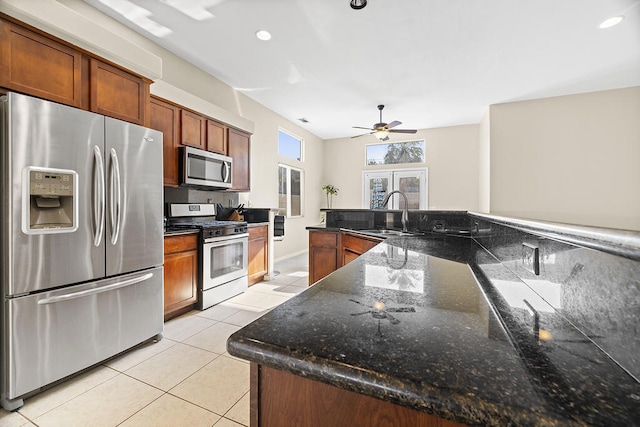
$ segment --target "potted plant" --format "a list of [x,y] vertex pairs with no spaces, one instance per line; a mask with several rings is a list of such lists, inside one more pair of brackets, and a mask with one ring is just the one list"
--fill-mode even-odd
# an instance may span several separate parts
[[333,196],[338,194],[339,191],[340,190],[332,185],[328,184],[322,187],[322,191],[323,190],[326,192],[327,202],[327,208],[330,209],[332,208],[332,198]]

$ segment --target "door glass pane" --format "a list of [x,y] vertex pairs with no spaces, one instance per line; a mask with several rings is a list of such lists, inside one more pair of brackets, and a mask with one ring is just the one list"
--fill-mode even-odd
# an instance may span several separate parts
[[[398,181],[399,186],[399,190],[406,195],[409,204],[408,209],[420,209],[420,179],[417,177],[401,177]],[[403,197],[399,197],[399,208],[404,210],[405,206],[405,202]]]
[[301,201],[301,171],[293,169],[292,168],[290,173],[291,179],[291,216],[300,216],[302,208]]
[[370,209],[379,209],[383,207],[382,204],[386,195],[389,191],[389,178],[373,178],[368,181],[369,183]]
[[279,202],[278,207],[286,212],[287,208],[287,169],[279,165],[278,171],[279,193]]
[[233,272],[239,271],[243,269],[243,244],[242,240],[237,242],[213,247],[210,250],[210,278],[217,278]]

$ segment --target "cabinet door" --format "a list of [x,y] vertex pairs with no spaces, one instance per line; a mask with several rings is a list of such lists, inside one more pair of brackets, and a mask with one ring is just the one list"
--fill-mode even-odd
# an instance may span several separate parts
[[228,128],[228,155],[233,158],[232,181],[232,191],[250,191],[250,135],[234,129]]
[[150,127],[163,132],[163,168],[164,186],[171,186],[175,187],[179,185],[179,162],[178,150],[179,144],[178,140],[179,118],[179,108],[173,105],[152,97],[150,101]]
[[249,259],[248,266],[248,275],[249,285],[254,284],[262,280],[268,269],[268,226],[251,227],[249,228],[248,255]]
[[148,112],[149,84],[146,80],[91,57],[90,64],[90,110],[94,112],[144,126],[148,126]]
[[341,239],[342,245],[342,265],[345,265],[372,248],[382,241],[381,239],[368,238],[346,233],[342,233]]
[[336,232],[317,231],[309,230],[309,267],[310,285],[323,278],[339,268],[341,259],[340,252],[340,233]]
[[205,149],[206,139],[206,118],[198,114],[185,110],[181,110],[180,113],[181,135],[180,144],[186,145],[202,149]]
[[82,56],[80,52],[30,31],[0,19],[0,86],[13,90],[57,102],[77,107],[82,107]]
[[211,120],[207,119],[207,150],[213,152],[219,153],[220,154],[227,155],[228,148],[227,147],[227,127],[221,123]]
[[164,316],[166,320],[191,308],[197,301],[198,262],[197,239],[197,234],[192,235],[176,236],[169,236],[164,238],[164,248],[165,252],[164,263]]

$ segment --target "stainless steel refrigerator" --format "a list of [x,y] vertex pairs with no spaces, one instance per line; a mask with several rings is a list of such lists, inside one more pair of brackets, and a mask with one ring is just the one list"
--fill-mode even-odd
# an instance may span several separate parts
[[2,187],[1,272],[2,303],[1,308],[1,402],[3,409],[14,410],[22,405],[24,395],[95,364],[149,339],[161,336],[163,328],[163,231],[162,136],[160,132],[74,108],[14,93],[0,97]]

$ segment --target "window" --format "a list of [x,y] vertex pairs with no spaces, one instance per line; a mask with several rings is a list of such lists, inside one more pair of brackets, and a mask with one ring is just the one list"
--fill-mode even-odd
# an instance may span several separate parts
[[385,165],[396,164],[421,163],[425,162],[425,140],[417,140],[415,141],[397,142],[393,143],[373,144],[366,146],[366,165]]
[[302,191],[304,182],[303,181],[304,176],[303,171],[284,164],[279,164],[278,169],[279,197],[279,208],[286,211],[286,217],[294,217],[303,215],[303,196]]
[[279,155],[287,157],[295,160],[302,161],[303,147],[303,140],[293,135],[282,130],[278,130],[278,151]]

